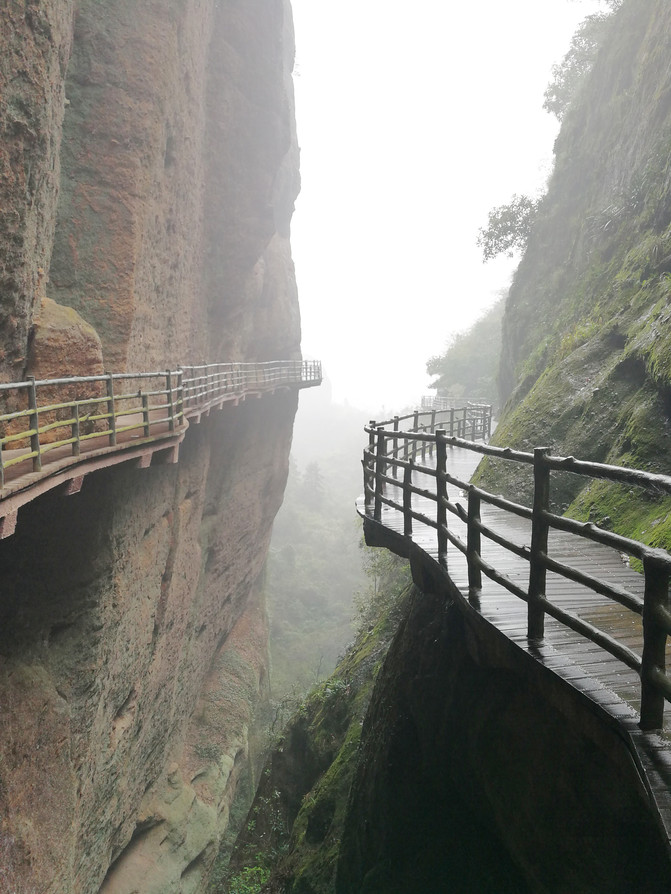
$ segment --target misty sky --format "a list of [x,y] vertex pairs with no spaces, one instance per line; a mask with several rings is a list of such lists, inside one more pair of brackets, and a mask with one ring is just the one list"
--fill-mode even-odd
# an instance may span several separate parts
[[335,397],[371,412],[400,409],[429,392],[425,364],[430,355],[441,352],[449,335],[470,325],[508,283],[515,264],[504,258],[484,265],[475,241],[491,207],[507,202],[515,192],[534,195],[543,189],[550,171],[557,121],[541,108],[552,65],[562,59],[577,25],[585,15],[605,7],[596,0],[469,0],[412,0],[292,0],[297,40],[295,83],[303,185],[291,231],[302,312],[304,356],[321,358]]

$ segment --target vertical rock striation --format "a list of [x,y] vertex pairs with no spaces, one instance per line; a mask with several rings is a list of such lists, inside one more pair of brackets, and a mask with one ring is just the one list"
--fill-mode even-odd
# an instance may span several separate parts
[[29,332],[35,306],[40,299],[50,261],[59,181],[61,131],[64,107],[64,77],[71,50],[74,0],[48,0],[26,3],[21,0],[9,0],[3,7],[3,25],[0,37],[0,234],[0,381],[21,379],[24,370]]
[[[51,493],[22,510],[15,536],[0,545],[0,889],[58,894],[197,892],[213,860],[246,749],[251,710],[266,684],[267,629],[259,587],[273,519],[283,497],[296,396],[286,392],[224,409],[188,430],[178,465],[111,469],[88,476],[81,493],[67,499]],[[158,368],[202,361],[299,357],[299,321],[288,228],[299,179],[290,75],[294,53],[290,9],[285,0],[122,0],[118,2],[34,0],[26,5],[11,2],[1,37],[0,163],[4,231],[0,240],[2,377],[16,380],[32,369],[68,374]]]

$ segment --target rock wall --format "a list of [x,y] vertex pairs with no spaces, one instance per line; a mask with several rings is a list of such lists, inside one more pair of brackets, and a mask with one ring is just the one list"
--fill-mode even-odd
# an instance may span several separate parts
[[[141,470],[124,466],[87,476],[81,494],[66,499],[50,494],[23,508],[15,536],[0,545],[0,890],[57,894],[199,891],[214,857],[246,749],[251,710],[266,686],[267,629],[259,588],[272,522],[284,492],[296,395],[287,393],[226,408],[188,429],[178,463]],[[0,375],[9,380],[46,370],[63,374],[160,368],[195,361],[299,358],[299,321],[288,228],[298,183],[292,91],[293,40],[289,4],[283,0],[124,0],[120,2],[38,0],[10,4],[0,41],[0,201],[3,207],[0,268],[2,294]]]
[[483,622],[470,624],[445,594],[426,590],[415,594],[378,677],[362,733],[340,848],[335,889],[338,893],[399,894],[403,892],[567,892],[664,892],[671,884],[671,871],[666,843],[656,824],[636,767],[615,726],[597,717],[584,698]]
[[[610,18],[594,67],[566,112],[555,148],[556,166],[507,299],[504,317],[500,382],[507,405],[495,437],[497,443],[520,447],[550,446],[558,453],[668,473],[671,462],[671,340],[669,324],[671,253],[671,73],[668,66],[668,45],[671,38],[671,8],[661,0],[626,0]],[[670,511],[667,503],[646,506],[636,518],[628,496],[600,486],[583,498],[585,516],[609,517],[622,533],[652,537],[655,544],[671,546],[671,530],[662,523]],[[528,495],[531,480],[510,469],[488,468],[486,486],[521,498]],[[566,477],[553,495],[560,508],[566,508],[583,482]]]
[[18,0],[9,0],[3,9],[3,27],[0,36],[0,206],[3,210],[0,222],[0,381],[21,380],[25,369],[28,338],[35,307],[43,292],[50,261],[55,222],[55,212],[60,180],[60,142],[65,103],[64,78],[71,50],[74,0],[49,0],[28,4]]

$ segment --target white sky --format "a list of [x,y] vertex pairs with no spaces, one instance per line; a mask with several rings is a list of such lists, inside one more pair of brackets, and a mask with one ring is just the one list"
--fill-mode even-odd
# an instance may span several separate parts
[[303,186],[291,230],[302,315],[304,356],[321,358],[336,399],[370,411],[401,409],[427,393],[426,359],[442,350],[450,334],[468,327],[508,283],[514,264],[504,258],[484,265],[475,241],[491,207],[507,202],[515,192],[533,194],[543,188],[550,170],[557,121],[541,108],[552,65],[562,59],[579,20],[604,6],[593,0],[292,0],[297,40],[296,99]]

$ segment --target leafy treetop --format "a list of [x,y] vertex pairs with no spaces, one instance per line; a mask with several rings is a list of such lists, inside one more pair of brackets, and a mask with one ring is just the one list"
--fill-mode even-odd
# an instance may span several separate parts
[[524,251],[534,222],[539,203],[538,199],[534,200],[525,195],[514,194],[511,200],[508,204],[495,207],[489,212],[488,227],[480,229],[477,243],[482,249],[484,261],[490,260],[501,254],[512,257],[517,250]]

